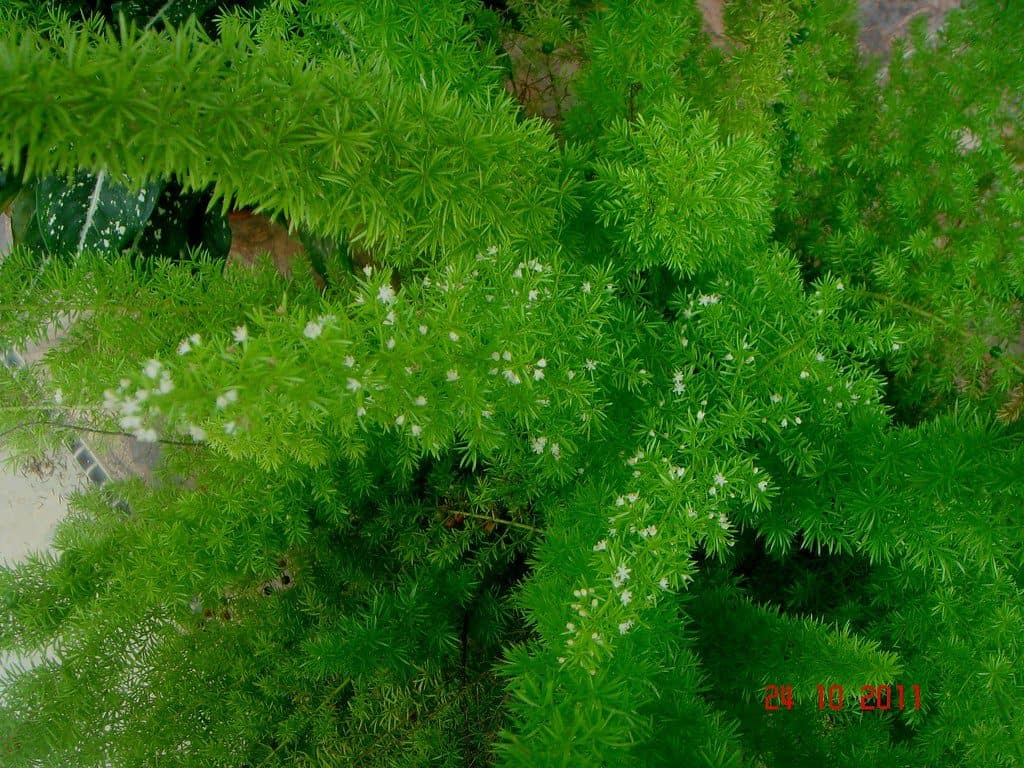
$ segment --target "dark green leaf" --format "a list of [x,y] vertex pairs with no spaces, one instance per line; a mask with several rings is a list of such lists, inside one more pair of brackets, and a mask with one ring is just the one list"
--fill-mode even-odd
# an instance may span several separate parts
[[189,249],[203,248],[215,258],[226,258],[230,247],[231,235],[226,218],[217,211],[208,211],[210,193],[206,191],[196,192],[185,192],[178,182],[171,180],[158,199],[152,214],[142,231],[138,246],[141,255],[167,258],[175,260],[181,259]]
[[117,252],[134,239],[150,216],[163,185],[160,181],[151,182],[141,189],[134,191],[128,186],[129,179],[114,179],[104,172],[95,175],[86,171],[79,171],[71,181],[52,176],[41,179],[36,189],[36,207],[45,246],[50,253],[72,255],[88,249],[110,252]]
[[45,251],[41,230],[36,214],[36,181],[30,181],[21,188],[20,192],[16,194],[10,206],[10,214],[13,240],[16,245],[21,245],[40,251]]

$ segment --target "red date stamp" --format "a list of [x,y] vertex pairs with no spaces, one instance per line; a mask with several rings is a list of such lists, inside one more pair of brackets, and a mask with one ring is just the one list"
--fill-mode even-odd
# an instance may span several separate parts
[[[909,692],[901,685],[865,685],[860,688],[859,711],[902,711],[911,706],[915,710],[921,710],[921,691],[919,685],[912,685]],[[794,705],[792,686],[767,685],[764,706],[766,711],[792,710]],[[827,688],[823,685],[817,685],[818,710],[841,711],[844,707],[844,691],[842,685],[832,685]],[[858,699],[854,697],[849,700],[854,707]]]

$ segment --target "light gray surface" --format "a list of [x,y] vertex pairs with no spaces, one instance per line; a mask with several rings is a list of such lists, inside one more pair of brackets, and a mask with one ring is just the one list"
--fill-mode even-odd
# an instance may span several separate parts
[[35,462],[30,467],[20,470],[10,465],[10,456],[0,445],[0,550],[0,560],[9,563],[21,559],[31,551],[49,548],[54,527],[66,512],[68,494],[85,487],[86,481],[80,469],[66,452]]

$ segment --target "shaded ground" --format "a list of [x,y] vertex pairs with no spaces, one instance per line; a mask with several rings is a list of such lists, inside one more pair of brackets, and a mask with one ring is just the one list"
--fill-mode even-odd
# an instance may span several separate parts
[[933,32],[938,28],[947,13],[961,4],[958,0],[859,0],[858,5],[862,28],[860,40],[863,49],[870,54],[886,56],[891,48],[892,39],[906,34],[909,21],[922,13],[928,17],[928,29]]

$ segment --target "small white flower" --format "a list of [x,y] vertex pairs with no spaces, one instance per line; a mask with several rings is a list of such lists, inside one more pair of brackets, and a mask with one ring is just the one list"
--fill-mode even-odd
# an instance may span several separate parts
[[719,301],[719,297],[716,295],[706,295],[702,294],[699,298],[700,305],[707,306],[713,304],[717,304]]
[[734,359],[734,355],[733,357],[732,353],[727,353],[724,357],[725,362],[726,361],[733,361]]
[[657,534],[657,530],[656,526],[652,524],[646,528],[642,529],[639,533],[642,538],[648,538],[653,537]]
[[366,409],[361,406],[357,408],[356,412],[357,418],[361,418],[366,415]]
[[248,337],[248,331],[246,325],[242,325],[237,327],[233,330],[233,337],[235,341],[239,343],[243,343],[247,341]]
[[218,396],[216,400],[216,407],[221,410],[225,409],[229,404],[237,401],[237,391],[233,389],[226,391],[223,395]]
[[188,342],[193,346],[201,346],[201,338],[200,334],[196,333],[188,336]]
[[708,493],[709,495],[713,496],[717,495],[718,491],[717,487],[713,486],[709,488]]
[[591,283],[589,281],[582,283],[582,291],[589,294],[591,292],[592,288]]
[[361,382],[354,378],[348,378],[346,388],[350,391],[354,392],[361,388]]
[[144,372],[146,376],[152,379],[156,379],[159,375],[163,365],[157,359],[150,359],[147,363],[144,369]]
[[122,414],[127,416],[134,415],[140,412],[140,408],[139,401],[133,398],[128,398],[121,402],[119,408]]
[[383,284],[378,291],[377,297],[379,301],[385,304],[391,304],[396,300],[396,296],[395,292],[391,286],[387,284]]
[[416,398],[414,402],[416,406],[425,406],[427,402],[427,398],[421,395]]
[[824,362],[825,358],[824,354],[820,352],[816,354],[816,358],[817,362]]
[[757,487],[758,487],[759,491],[764,492],[765,492],[768,486],[768,482],[765,480],[763,480],[758,483]]
[[495,256],[498,251],[498,250],[497,246],[493,245],[492,245],[487,248],[487,251],[488,255]]
[[699,410],[696,415],[697,421],[701,423],[704,419],[706,414],[703,410]]
[[574,379],[575,375],[575,371],[570,369],[566,371],[566,375],[567,379]]
[[799,375],[800,379],[805,379],[809,378],[810,375],[808,371],[804,370],[802,371],[801,371]]
[[191,423],[188,428],[188,433],[194,441],[201,442],[206,440],[207,434],[205,430],[198,426]]
[[799,417],[795,417],[794,422],[798,425],[802,424],[802,420],[801,417],[797,416]]
[[589,371],[594,371],[596,368],[596,362],[588,358],[585,362],[585,368]]
[[981,138],[975,134],[968,128],[963,128],[959,133],[957,144],[958,151],[962,156],[978,149],[981,145]]
[[350,368],[355,365],[355,361],[354,357],[350,356],[346,356],[343,361],[345,366]]
[[154,443],[157,441],[158,437],[157,431],[151,428],[147,428],[145,429],[141,429],[135,432],[134,435],[139,442],[145,442]]
[[56,404],[61,404],[63,400],[63,394],[62,390],[58,388],[54,390],[53,399]]
[[322,326],[312,321],[305,326],[304,333],[305,336],[310,339],[314,339],[320,336],[323,330]]
[[539,381],[545,378],[545,372],[541,369],[536,369],[533,373],[534,379]]
[[482,410],[480,415],[484,418],[490,418],[493,416],[493,412],[489,410]]
[[512,384],[517,384],[521,383],[521,380],[517,374],[511,370],[506,369],[503,374],[507,381]]
[[507,350],[505,350],[502,354],[502,358],[506,361],[511,361],[512,357],[511,353]]
[[572,622],[567,622],[566,627],[567,631],[574,632],[576,629],[575,624]]
[[459,340],[459,336],[456,332],[452,331],[453,332],[449,332],[449,337],[452,342],[458,342]]
[[720,487],[724,486],[728,482],[722,473],[716,473],[714,477],[714,482]]
[[545,368],[547,364],[547,362],[545,358],[541,358],[536,361],[535,366],[538,368]]
[[631,602],[632,598],[632,594],[630,590],[625,590],[620,593],[620,600],[623,605],[627,605]]
[[780,421],[780,425],[784,428],[788,427],[788,419],[784,418]]
[[538,296],[538,290],[531,290],[528,294],[528,301],[532,302],[537,300]]
[[425,336],[428,332],[428,327],[425,325],[420,325],[418,329],[420,334]]
[[626,634],[634,625],[634,620],[628,620],[619,624],[618,627],[621,634]]
[[777,403],[781,402],[782,398],[778,393],[774,393],[771,395],[771,399],[772,403]]
[[396,320],[396,316],[393,310],[391,310],[387,314],[383,323],[385,325],[393,325]]
[[844,285],[841,281],[836,283],[836,289],[840,291],[844,290]]
[[167,375],[161,378],[158,389],[161,394],[166,394],[174,389],[174,384],[172,380]]
[[560,459],[560,447],[558,443],[552,443],[550,447],[550,451],[552,455],[556,459]]
[[372,274],[373,268],[372,270],[372,265],[365,265],[362,269],[363,273],[369,278]]
[[663,590],[667,590],[669,587],[669,582],[667,578],[664,577],[659,580],[659,587]]
[[413,436],[420,436],[422,429],[420,425],[414,424],[410,426],[410,431]]
[[448,370],[446,374],[446,379],[450,382],[458,380],[459,376],[458,372],[455,370]]
[[404,414],[400,414],[395,420],[395,424],[399,426],[403,425],[405,422],[405,416]]
[[180,355],[184,355],[191,351],[192,348],[187,339],[181,341],[177,348],[177,353]]
[[123,417],[118,421],[121,428],[127,431],[137,429],[141,426],[141,419],[137,416],[128,415]]
[[638,499],[638,493],[634,492],[626,495],[627,501],[631,504],[635,504]]
[[543,453],[547,444],[547,438],[543,436],[534,439],[531,443],[531,447],[534,453],[538,454],[538,455]]
[[607,540],[602,538],[598,543],[594,545],[593,550],[594,552],[601,551],[605,551],[607,548]]
[[619,565],[616,571],[616,578],[623,582],[629,579],[632,570],[624,565]]
[[898,343],[893,343],[892,346],[892,350],[895,351],[899,351],[901,347],[902,346]]

